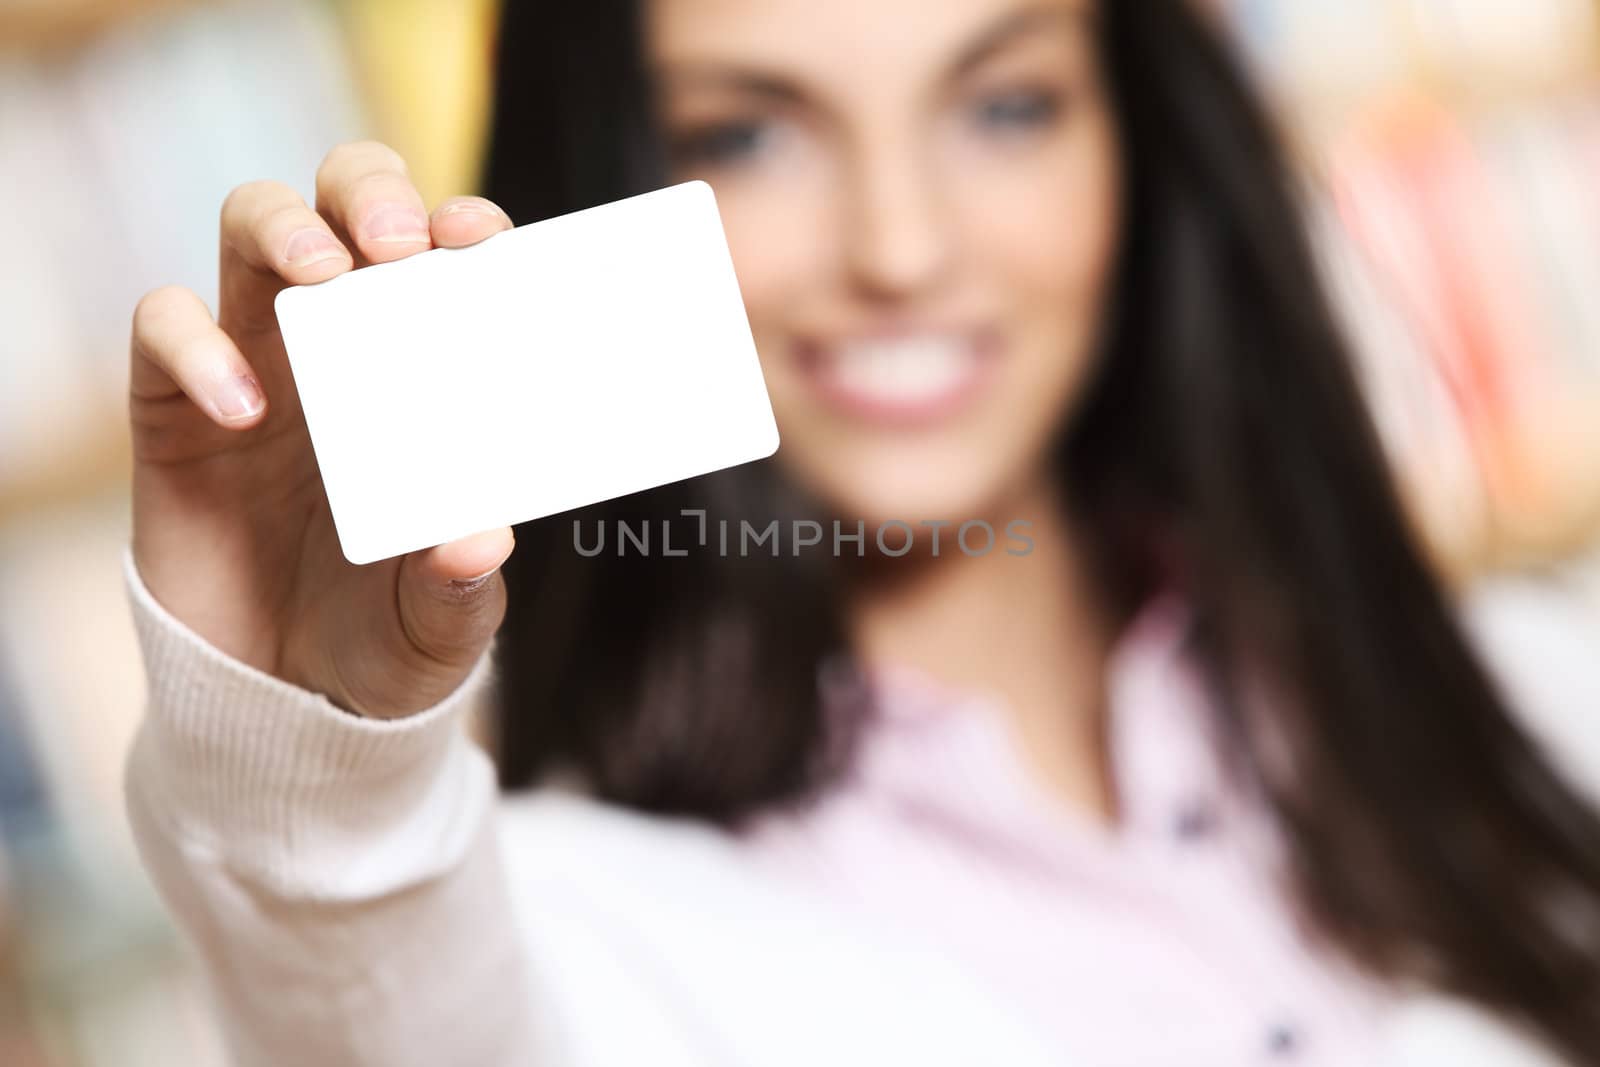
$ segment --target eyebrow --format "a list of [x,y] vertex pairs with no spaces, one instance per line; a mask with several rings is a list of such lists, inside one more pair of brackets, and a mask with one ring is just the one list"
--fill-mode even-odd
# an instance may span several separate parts
[[1087,22],[1089,15],[1080,8],[1052,4],[1026,7],[1000,19],[996,24],[984,32],[970,45],[966,47],[950,67],[948,77],[955,78],[968,73],[1018,39],[1055,23],[1064,23],[1077,27]]
[[[1076,26],[1084,24],[1090,16],[1078,7],[1038,4],[1007,14],[966,46],[950,65],[944,79],[954,80],[970,72],[1018,39],[1058,22]],[[804,95],[795,85],[783,77],[731,65],[705,64],[661,71],[667,81],[698,82],[778,102],[792,103],[802,100]]]
[[670,82],[698,83],[782,102],[799,101],[803,95],[792,83],[781,77],[735,67],[704,65],[663,70],[664,80]]

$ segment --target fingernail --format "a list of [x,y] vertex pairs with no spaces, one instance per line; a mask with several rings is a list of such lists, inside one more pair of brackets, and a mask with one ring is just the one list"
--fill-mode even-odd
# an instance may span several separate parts
[[362,229],[363,236],[368,240],[386,243],[426,243],[429,239],[428,220],[419,210],[391,204],[380,206],[367,219]]
[[284,257],[291,267],[304,267],[343,256],[344,252],[338,241],[330,234],[318,228],[310,227],[296,231],[289,239],[285,247]]
[[501,567],[497,566],[488,572],[473,578],[451,580],[450,585],[457,593],[470,593],[476,591],[486,585],[499,571]]
[[504,218],[503,212],[492,204],[479,200],[462,200],[449,203],[441,208],[438,213],[441,217],[445,216],[463,214],[473,215],[491,218],[498,221]]
[[237,420],[253,417],[265,407],[265,398],[257,382],[252,377],[235,375],[222,380],[213,389],[211,395],[213,404],[224,419]]

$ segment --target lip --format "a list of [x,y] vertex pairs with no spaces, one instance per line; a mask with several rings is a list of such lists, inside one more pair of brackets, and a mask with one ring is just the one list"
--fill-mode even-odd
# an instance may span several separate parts
[[[887,427],[907,428],[924,427],[952,417],[973,404],[991,380],[1001,352],[999,331],[984,327],[899,326],[839,335],[826,340],[808,337],[795,345],[798,368],[816,396],[828,407],[855,420]],[[849,344],[913,341],[919,338],[957,338],[967,349],[969,362],[948,385],[931,392],[896,397],[881,390],[866,391],[851,387],[847,378],[840,375],[834,362],[838,349]]]

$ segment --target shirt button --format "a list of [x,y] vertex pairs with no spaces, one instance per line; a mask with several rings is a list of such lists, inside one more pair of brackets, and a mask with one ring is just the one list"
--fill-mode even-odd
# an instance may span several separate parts
[[1174,833],[1180,840],[1192,842],[1208,838],[1216,832],[1220,820],[1214,805],[1204,800],[1196,800],[1190,802],[1181,808],[1174,819]]
[[1273,1058],[1285,1059],[1295,1056],[1301,1049],[1304,1042],[1300,1031],[1295,1027],[1286,1023],[1278,1023],[1270,1027],[1267,1034],[1266,1043],[1267,1050]]

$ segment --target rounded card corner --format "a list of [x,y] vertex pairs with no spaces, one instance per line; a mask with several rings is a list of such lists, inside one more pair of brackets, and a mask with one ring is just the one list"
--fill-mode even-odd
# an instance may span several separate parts
[[290,294],[294,294],[302,287],[296,286],[290,286],[278,291],[274,298],[274,312],[281,317],[287,302],[291,302],[298,298]]
[[365,552],[345,545],[341,541],[341,551],[344,557],[351,565],[360,567],[375,563],[388,557],[373,555],[369,552]]

